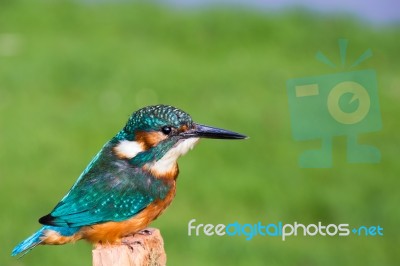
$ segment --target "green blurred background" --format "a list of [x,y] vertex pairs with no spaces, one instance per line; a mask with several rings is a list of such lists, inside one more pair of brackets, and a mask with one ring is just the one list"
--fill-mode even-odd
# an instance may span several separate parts
[[[160,5],[119,3],[85,4],[72,1],[0,1],[0,265],[91,265],[91,245],[81,241],[74,245],[38,247],[22,259],[10,258],[11,249],[18,243],[39,228],[38,218],[48,213],[67,191],[93,156],[107,140],[120,130],[132,112],[146,105],[161,103],[174,105],[190,113],[195,121],[241,132],[251,136],[249,140],[232,142],[205,140],[180,161],[177,197],[170,208],[153,225],[162,231],[169,265],[395,265],[399,263],[400,225],[399,161],[400,67],[400,26],[374,25],[349,16],[322,15],[302,10],[290,10],[276,13],[225,7],[182,9]],[[335,62],[339,62],[338,38],[349,38],[348,62],[352,62],[369,47],[375,55],[360,65],[356,70],[372,68],[377,71],[383,130],[360,136],[361,142],[374,145],[382,151],[382,161],[378,164],[347,164],[345,156],[345,137],[334,138],[334,167],[329,169],[301,169],[297,164],[298,155],[307,148],[319,146],[319,141],[297,142],[292,139],[286,90],[286,79],[336,73],[347,69],[332,69],[315,60],[315,54],[319,49]],[[256,237],[249,242],[243,237],[188,237],[187,222],[194,218],[200,223],[277,223],[348,223],[355,226],[380,224],[384,229],[384,237],[291,237],[284,241],[277,237]]]

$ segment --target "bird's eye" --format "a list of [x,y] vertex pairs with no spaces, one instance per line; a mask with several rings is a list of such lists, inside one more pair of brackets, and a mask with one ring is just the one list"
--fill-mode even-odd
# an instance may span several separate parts
[[163,134],[168,135],[171,133],[172,129],[170,126],[163,126],[161,130]]

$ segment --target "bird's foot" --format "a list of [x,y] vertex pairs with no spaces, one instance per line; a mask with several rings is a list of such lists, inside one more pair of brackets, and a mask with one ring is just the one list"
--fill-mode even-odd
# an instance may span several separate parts
[[152,231],[148,229],[144,229],[142,230],[137,232],[137,234],[144,235],[152,235]]

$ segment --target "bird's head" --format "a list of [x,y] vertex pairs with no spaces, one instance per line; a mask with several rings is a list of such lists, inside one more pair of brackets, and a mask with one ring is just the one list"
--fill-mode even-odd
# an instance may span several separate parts
[[198,124],[193,121],[190,115],[181,110],[171,106],[165,105],[157,105],[145,107],[133,113],[124,128],[119,132],[115,138],[116,144],[114,148],[114,153],[121,159],[129,159],[133,163],[139,166],[144,166],[150,169],[156,174],[161,175],[176,168],[177,171],[176,161],[179,157],[194,147],[200,138],[229,139],[241,139],[248,138],[244,135],[223,129]]

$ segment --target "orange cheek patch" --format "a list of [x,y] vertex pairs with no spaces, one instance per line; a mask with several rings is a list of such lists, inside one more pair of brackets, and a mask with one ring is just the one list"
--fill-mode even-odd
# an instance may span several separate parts
[[136,141],[144,145],[146,150],[147,149],[148,149],[157,145],[157,144],[168,137],[163,134],[164,133],[158,132],[152,132],[140,131],[135,133],[135,141]]

